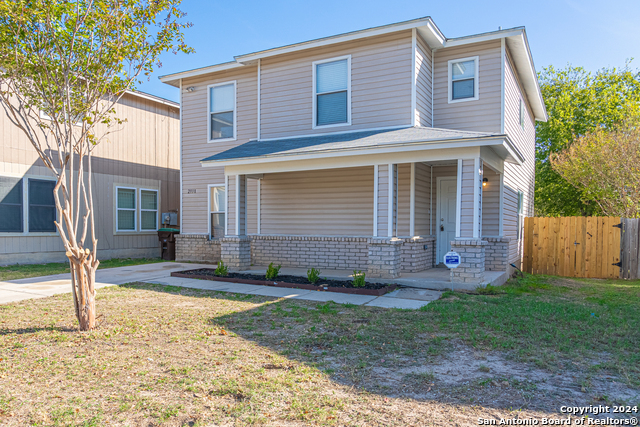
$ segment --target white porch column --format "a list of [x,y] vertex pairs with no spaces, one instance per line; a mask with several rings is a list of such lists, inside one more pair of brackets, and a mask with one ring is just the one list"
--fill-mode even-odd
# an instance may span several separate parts
[[374,225],[373,236],[382,238],[386,237],[390,238],[396,236],[397,206],[397,165],[393,164],[387,164],[383,165],[374,165]]
[[247,185],[247,180],[246,175],[235,175],[235,236],[246,236],[246,199],[247,193],[246,189]]

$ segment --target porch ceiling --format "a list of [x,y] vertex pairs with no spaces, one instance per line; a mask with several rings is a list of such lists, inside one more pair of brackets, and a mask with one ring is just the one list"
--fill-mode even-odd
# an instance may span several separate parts
[[479,147],[491,147],[499,157],[506,161],[519,164],[525,159],[506,134],[485,133],[423,127],[410,127],[400,129],[369,130],[346,133],[266,140],[254,140],[201,160],[202,166],[221,166],[240,165],[248,163],[299,160],[314,158],[350,156],[361,154],[374,154],[401,151],[414,151],[436,149]]

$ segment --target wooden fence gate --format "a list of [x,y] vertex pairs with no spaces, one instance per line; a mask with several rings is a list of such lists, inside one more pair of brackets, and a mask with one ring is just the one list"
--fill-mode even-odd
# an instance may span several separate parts
[[[556,218],[538,217],[525,218],[524,231],[524,250],[523,259],[524,271],[529,273],[555,275],[569,277],[610,278],[621,278],[621,219],[617,217],[560,217]],[[636,272],[638,265],[636,256]],[[636,243],[638,235],[636,231]]]
[[622,233],[621,254],[622,256],[621,277],[625,279],[640,279],[640,219],[622,218]]

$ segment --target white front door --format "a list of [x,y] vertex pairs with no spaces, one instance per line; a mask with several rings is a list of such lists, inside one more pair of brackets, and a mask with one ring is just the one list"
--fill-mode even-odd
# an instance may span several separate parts
[[436,265],[443,263],[444,255],[451,250],[450,242],[456,238],[456,207],[457,177],[439,177],[437,184],[437,216],[436,220],[437,232],[437,252]]

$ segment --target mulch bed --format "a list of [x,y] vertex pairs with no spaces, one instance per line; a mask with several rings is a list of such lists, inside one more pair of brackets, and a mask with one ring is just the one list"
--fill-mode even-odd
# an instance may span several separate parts
[[360,288],[355,288],[350,280],[338,280],[322,279],[315,284],[312,284],[304,277],[288,275],[280,275],[274,280],[267,281],[265,276],[257,274],[230,273],[225,277],[216,276],[214,273],[215,269],[203,268],[201,269],[188,270],[170,273],[172,277],[177,277],[208,280],[278,287],[302,289],[353,294],[381,296],[394,290],[399,286],[396,284],[389,284],[366,282],[365,286]]

